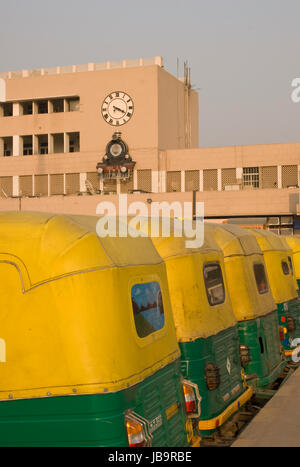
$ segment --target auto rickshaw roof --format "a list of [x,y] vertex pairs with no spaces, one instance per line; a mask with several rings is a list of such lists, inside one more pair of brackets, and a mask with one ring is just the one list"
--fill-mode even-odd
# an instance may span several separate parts
[[[179,358],[179,352],[169,298],[167,279],[164,263],[149,238],[99,238],[94,231],[98,218],[26,212],[0,212],[0,270],[2,326],[0,344],[3,338],[9,345],[9,357],[3,368],[3,376],[0,383],[0,399],[14,398],[45,397],[48,391],[53,395],[71,395],[75,386],[77,394],[115,392],[135,385],[173,361]],[[148,279],[152,281],[158,280],[163,298],[164,325],[145,337],[141,343],[135,323],[130,287]]]
[[[175,236],[174,220],[172,220],[170,228],[170,236],[165,237],[163,236],[156,237],[152,236],[152,240],[157,248],[159,247],[159,253],[161,257],[165,259],[173,257],[180,257],[191,254],[196,253],[202,253],[202,254],[214,252],[222,253],[221,249],[214,238],[210,233],[209,229],[207,228],[207,224],[203,223],[203,242],[199,247],[191,248],[187,247],[187,242],[189,238],[183,234],[182,236],[178,237]],[[193,223],[193,228],[195,228],[195,223]]]
[[286,242],[284,242],[282,238],[276,234],[272,233],[272,232],[260,229],[249,229],[249,233],[250,232],[255,236],[260,247],[263,252],[272,251],[286,251],[288,248]]
[[261,250],[254,236],[250,234],[247,230],[235,225],[221,224],[208,223],[206,228],[208,232],[211,232],[218,244],[221,248],[225,257],[240,255],[262,254]]
[[288,244],[293,251],[293,253],[299,253],[300,251],[300,237],[294,236],[285,236],[284,239]]
[[223,254],[207,225],[203,223],[204,233],[204,243],[198,248],[188,248],[186,244],[187,237],[175,237],[173,227],[170,237],[151,237],[159,253],[166,262],[169,287],[176,330],[178,342],[187,342],[202,338],[206,338],[237,325],[233,312],[224,276],[223,283],[225,290],[225,297],[223,302],[213,306],[209,303],[208,296],[209,292],[206,288],[203,268],[205,264],[209,265],[219,263],[224,275],[223,262]]
[[5,212],[0,214],[0,236],[1,254],[16,256],[25,265],[32,283],[38,283],[67,274],[102,268],[110,268],[120,266],[156,264],[163,262],[149,238],[115,237],[99,238],[96,233],[96,227],[99,217],[62,215],[34,212]]

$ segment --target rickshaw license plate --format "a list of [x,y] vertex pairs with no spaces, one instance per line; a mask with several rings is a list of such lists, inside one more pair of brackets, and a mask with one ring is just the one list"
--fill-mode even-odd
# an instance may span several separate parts
[[156,430],[161,426],[162,426],[162,416],[160,415],[157,417],[149,423],[149,429],[150,433],[152,433]]
[[179,411],[178,403],[176,402],[172,405],[165,411],[167,419],[169,420],[171,418]]

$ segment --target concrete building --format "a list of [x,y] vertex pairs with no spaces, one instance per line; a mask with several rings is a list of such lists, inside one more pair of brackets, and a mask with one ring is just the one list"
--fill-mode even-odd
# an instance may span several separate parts
[[[205,216],[209,218],[248,217],[281,217],[289,227],[299,212],[300,143],[206,148],[200,148],[198,138],[198,95],[190,86],[188,73],[183,80],[174,77],[164,69],[161,57],[133,61],[111,62],[4,73],[0,73],[0,210],[14,209],[95,214],[97,204],[104,198],[118,204],[116,194],[128,193],[129,201],[191,201],[192,191],[197,190],[197,201],[205,201]],[[113,176],[99,177],[95,168],[106,154],[108,144],[116,131],[121,133],[121,139],[126,143],[131,160],[135,163],[133,171],[122,180]]]

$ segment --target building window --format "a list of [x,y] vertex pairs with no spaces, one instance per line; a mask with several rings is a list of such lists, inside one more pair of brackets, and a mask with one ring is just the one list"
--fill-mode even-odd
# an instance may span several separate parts
[[22,137],[23,147],[23,155],[25,156],[32,155],[33,153],[33,145],[32,136],[24,136]]
[[11,156],[11,151],[12,150],[8,149],[8,145],[6,144],[4,144],[4,156],[6,157]]
[[204,265],[203,273],[207,296],[210,305],[212,306],[223,303],[225,300],[225,291],[222,273],[221,266],[217,263],[211,263]]
[[48,102],[47,100],[37,101],[37,108],[38,114],[43,114],[48,113]]
[[24,115],[32,115],[33,113],[33,102],[24,102],[22,103],[21,103],[23,114]]
[[186,192],[199,191],[200,185],[200,177],[199,170],[187,170],[189,171],[185,171],[185,190]]
[[181,172],[179,171],[169,171],[171,172],[167,172],[167,192],[180,192],[181,190]]
[[48,149],[48,135],[38,135],[38,154],[39,154],[43,155],[48,154],[49,150]]
[[4,137],[3,140],[3,155],[6,157],[12,156],[13,152],[13,138],[11,137]]
[[11,103],[4,103],[1,105],[2,111],[2,113],[4,117],[13,116],[13,104]]
[[28,143],[24,144],[23,150],[23,154],[24,156],[28,155],[32,155],[32,143],[30,144],[31,143]]
[[259,188],[259,167],[251,167],[247,168],[243,168],[243,185],[246,186],[250,186],[254,188]]
[[67,111],[71,112],[75,111],[79,111],[80,109],[80,101],[79,97],[76,97],[72,98],[68,98],[67,101]]
[[41,155],[46,154],[48,154],[48,143],[44,142],[40,144],[40,153]]
[[160,286],[158,282],[154,281],[155,282],[140,283],[133,286],[131,290],[131,295],[134,318],[137,333],[140,338],[143,338],[163,328],[164,326],[164,310]]
[[53,139],[53,152],[56,153],[64,153],[64,134],[62,133],[58,133],[60,134],[54,134],[52,135]]
[[77,133],[69,133],[69,151],[70,153],[79,152],[80,150],[80,136],[79,132],[75,132]]
[[64,100],[62,99],[56,99],[51,101],[53,106],[53,112],[56,113],[64,112]]

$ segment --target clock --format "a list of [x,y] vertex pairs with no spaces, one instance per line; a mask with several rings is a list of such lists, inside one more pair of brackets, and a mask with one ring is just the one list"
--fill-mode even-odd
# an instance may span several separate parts
[[134,105],[132,100],[129,95],[122,91],[114,91],[105,98],[102,104],[101,112],[104,119],[108,124],[115,126],[119,126],[123,125],[129,121],[133,114],[134,109]]

